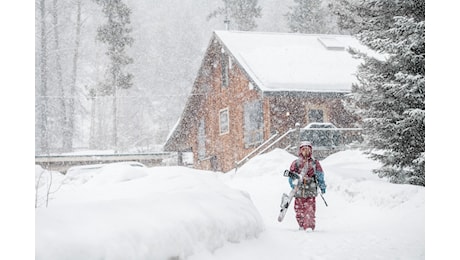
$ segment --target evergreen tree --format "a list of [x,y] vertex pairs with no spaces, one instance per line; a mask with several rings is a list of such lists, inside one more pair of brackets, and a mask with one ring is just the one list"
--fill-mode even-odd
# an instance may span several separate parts
[[132,63],[133,59],[127,56],[125,48],[132,45],[134,40],[129,34],[133,30],[129,27],[130,23],[130,17],[131,11],[126,4],[119,0],[93,0],[98,4],[102,6],[102,10],[108,22],[99,27],[97,31],[97,39],[102,42],[108,44],[108,49],[106,54],[110,59],[106,81],[100,84],[99,95],[109,95],[113,96],[113,120],[112,145],[115,150],[117,147],[117,90],[130,88],[132,85],[133,75],[124,71],[126,66]]
[[224,16],[226,23],[234,22],[236,24],[237,30],[246,31],[254,30],[257,26],[255,19],[261,17],[261,8],[258,4],[258,0],[222,0],[224,3],[224,7],[220,7],[208,15],[208,20],[214,17],[220,16]]
[[288,21],[288,25],[291,32],[304,33],[324,33],[327,31],[326,26],[326,14],[325,9],[321,8],[322,0],[293,0],[297,4],[288,8],[291,10],[285,15]]
[[425,5],[424,0],[371,0],[350,2],[349,0],[340,0],[340,4],[344,9],[339,13],[341,26],[347,29],[353,29],[358,39],[365,45],[384,56],[380,58],[374,57],[352,50],[357,56],[363,58],[364,62],[357,72],[359,83],[353,86],[352,95],[359,112],[363,119],[363,126],[368,144],[368,152],[372,158],[382,162],[382,167],[374,171],[382,177],[388,177],[392,182],[425,185]]

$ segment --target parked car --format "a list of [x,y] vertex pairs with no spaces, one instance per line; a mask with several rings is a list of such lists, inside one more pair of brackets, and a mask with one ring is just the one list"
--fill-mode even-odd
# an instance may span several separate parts
[[335,125],[331,123],[325,122],[313,122],[304,127],[301,131],[301,140],[307,140],[311,142],[316,149],[328,149],[336,147],[340,145],[340,133]]
[[67,170],[65,175],[68,176],[72,176],[88,172],[97,170],[101,168],[107,164],[94,164],[90,165],[83,165],[73,166],[71,167]]
[[143,164],[138,162],[132,161],[127,161],[125,162],[120,162],[112,163],[100,164],[82,165],[70,167],[66,172],[66,175],[72,175],[79,174],[100,169],[105,166],[112,165],[128,165],[134,167],[147,167]]
[[133,167],[146,167],[145,165],[139,162],[133,161],[126,161],[122,162],[118,162],[106,164],[103,166],[110,166],[123,165],[127,165]]
[[132,167],[147,167],[143,164],[138,162],[132,161],[124,161],[126,162],[121,162],[101,164],[82,165],[70,167],[66,172],[65,177],[65,182],[67,183],[72,182],[76,182],[82,184],[93,178],[96,173],[97,175],[99,171],[105,167],[115,167],[118,165],[126,165]]
[[334,124],[326,122],[314,122],[305,126],[304,129],[309,129],[326,128],[332,128],[336,129],[337,128]]

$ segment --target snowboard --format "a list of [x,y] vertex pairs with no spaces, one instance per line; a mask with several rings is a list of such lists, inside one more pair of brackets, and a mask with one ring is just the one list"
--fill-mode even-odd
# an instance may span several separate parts
[[[282,194],[280,208],[281,206],[280,212],[278,218],[278,222],[282,222],[293,199],[300,186],[300,181],[298,181],[298,183],[292,189],[289,194],[284,193]],[[305,175],[307,171],[308,170],[303,170],[301,174],[293,173],[295,172],[290,172],[289,170],[285,170],[283,174],[285,177],[289,177],[297,179],[302,179]]]

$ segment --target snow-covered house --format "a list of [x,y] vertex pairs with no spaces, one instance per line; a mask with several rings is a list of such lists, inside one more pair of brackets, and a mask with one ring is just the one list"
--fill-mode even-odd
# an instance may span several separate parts
[[303,126],[312,122],[329,122],[339,127],[349,127],[357,120],[344,110],[342,102],[344,96],[351,91],[352,82],[356,82],[355,74],[360,61],[354,58],[347,51],[348,47],[363,49],[358,40],[348,35],[309,35],[305,34],[225,31],[215,31],[212,36],[182,115],[166,141],[164,151],[193,152],[194,167],[201,169],[216,170],[225,172],[235,167],[235,163],[243,158],[275,133],[284,133],[299,123]]

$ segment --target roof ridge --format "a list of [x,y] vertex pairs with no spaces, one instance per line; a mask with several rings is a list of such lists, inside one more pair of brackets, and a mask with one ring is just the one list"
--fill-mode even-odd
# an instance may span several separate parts
[[354,37],[353,35],[347,34],[323,34],[317,33],[311,34],[292,32],[281,32],[261,31],[247,31],[227,30],[214,30],[215,34],[222,33],[228,33],[239,34],[237,33],[246,34],[257,34],[276,35],[282,35],[301,36],[329,36],[348,37]]

